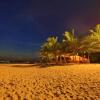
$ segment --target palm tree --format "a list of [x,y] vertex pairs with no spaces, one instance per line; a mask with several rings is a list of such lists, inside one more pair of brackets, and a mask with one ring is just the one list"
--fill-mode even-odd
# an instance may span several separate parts
[[84,53],[84,51],[88,53],[88,60],[89,58],[89,53],[98,52],[100,52],[100,24],[96,25],[96,27],[93,27],[95,28],[90,30],[90,34],[84,38],[83,39],[81,42],[80,48],[82,52],[83,51]]
[[67,51],[75,53],[77,50],[78,43],[78,39],[76,38],[74,33],[74,29],[73,28],[72,32],[65,31],[67,32],[64,33],[64,37],[63,42],[65,42],[66,43]]
[[[72,32],[70,32],[66,31],[64,34],[63,43],[65,52],[72,53],[74,55],[78,54],[78,47],[79,43],[78,42],[78,38],[76,38],[74,33],[74,29],[73,28]],[[74,57],[73,55],[73,59],[74,61]],[[75,58],[76,60],[76,57]]]
[[46,42],[41,46],[41,53],[40,54],[43,61],[45,58],[46,62],[51,62],[53,60],[57,60],[57,53],[59,49],[60,43],[59,45],[58,38],[59,37],[55,37],[51,36],[53,37],[48,37]]

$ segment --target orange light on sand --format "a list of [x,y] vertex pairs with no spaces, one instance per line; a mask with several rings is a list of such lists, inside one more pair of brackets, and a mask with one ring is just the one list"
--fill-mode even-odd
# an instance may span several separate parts
[[36,100],[36,99],[40,100],[48,99],[52,100],[53,99],[62,100],[67,99],[71,100],[82,99],[87,99],[87,100],[92,98],[94,100],[99,100],[100,96],[99,94],[100,86],[100,64],[89,64],[62,66],[56,66],[44,68],[39,68],[39,66],[33,67],[32,65],[28,64],[1,64],[0,67],[0,100],[4,100],[4,98],[9,99],[17,100],[21,99]]

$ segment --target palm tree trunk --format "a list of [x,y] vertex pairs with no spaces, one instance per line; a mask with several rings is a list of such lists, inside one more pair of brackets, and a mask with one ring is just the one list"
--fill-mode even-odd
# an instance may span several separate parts
[[57,54],[56,59],[56,64],[58,64],[58,60],[59,56]]
[[64,63],[66,63],[66,57],[64,55]]
[[90,56],[88,51],[88,63],[90,63]]
[[59,59],[60,65],[62,61],[62,57],[60,55]]
[[84,52],[83,50],[82,57],[82,63],[84,63]]

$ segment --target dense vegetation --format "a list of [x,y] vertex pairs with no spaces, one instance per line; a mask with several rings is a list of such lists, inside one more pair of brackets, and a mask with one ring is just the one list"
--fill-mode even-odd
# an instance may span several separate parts
[[62,37],[62,39],[60,36],[60,38],[53,36],[48,37],[46,41],[45,41],[41,47],[40,54],[41,58],[43,62],[51,62],[55,61],[56,62],[58,58],[57,57],[58,54],[59,56],[66,53],[67,55],[67,53],[71,53],[73,55],[82,55],[87,54],[88,59],[92,58],[92,61],[96,59],[97,61],[97,58],[98,54],[96,57],[96,55],[93,57],[91,57],[92,52],[93,54],[97,54],[99,53],[100,55],[100,24],[97,24],[94,28],[89,30],[89,34],[88,35],[81,38],[75,36],[74,29],[70,32],[69,31],[65,31],[65,32]]

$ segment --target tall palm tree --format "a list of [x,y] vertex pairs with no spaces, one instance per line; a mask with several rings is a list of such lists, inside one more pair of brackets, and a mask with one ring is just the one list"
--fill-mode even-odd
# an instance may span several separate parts
[[[74,55],[79,54],[78,53],[78,45],[79,45],[78,41],[79,43],[78,38],[76,38],[74,33],[74,29],[73,28],[72,32],[69,32],[67,31],[64,33],[63,44],[65,48],[64,47],[65,51],[65,52],[72,53]],[[74,59],[74,57],[73,55],[73,60],[76,59],[76,56]]]
[[63,42],[64,42],[68,45],[66,45],[68,51],[71,52],[75,53],[77,50],[78,43],[78,39],[76,38],[74,33],[74,29],[73,28],[72,32],[65,31],[67,32],[64,33],[64,37]]

